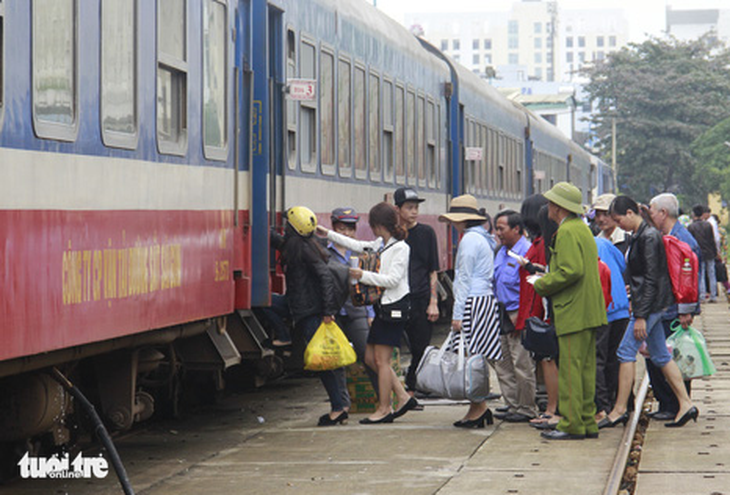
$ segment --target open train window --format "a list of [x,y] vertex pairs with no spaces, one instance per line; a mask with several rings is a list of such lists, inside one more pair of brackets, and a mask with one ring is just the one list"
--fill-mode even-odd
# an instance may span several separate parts
[[[302,101],[300,104],[300,129],[301,163],[302,171],[309,172],[315,172],[317,159],[317,101]],[[316,49],[313,43],[302,40],[300,47],[300,72],[301,78],[315,80],[316,78]]]
[[418,182],[420,187],[426,187],[426,163],[425,159],[427,142],[426,135],[426,104],[425,97],[419,95],[417,105],[417,158]]
[[416,114],[416,94],[412,91],[408,91],[407,95],[406,110],[406,148],[407,170],[407,179],[409,184],[416,184],[416,150],[417,146],[416,133],[417,129]]
[[395,94],[395,169],[396,181],[401,184],[405,183],[405,132],[405,91],[402,86],[396,85]]
[[506,144],[506,140],[504,135],[500,133],[498,137],[497,151],[498,155],[497,172],[497,186],[498,194],[504,195],[506,186],[505,167]]
[[[287,141],[288,165],[290,170],[296,169],[297,159],[297,103],[294,99],[287,98],[286,104],[287,106]],[[288,80],[296,78],[296,53],[297,49],[295,32],[292,30],[287,30],[286,75]]]
[[482,159],[479,165],[480,171],[480,180],[479,187],[482,194],[485,194],[489,190],[487,168],[487,148],[488,132],[486,126],[481,125],[479,130],[480,134],[480,147],[482,151]]
[[392,181],[394,170],[394,116],[393,93],[393,83],[386,79],[383,82],[382,108],[383,118],[383,155],[384,181]]
[[[369,85],[368,89],[369,101],[369,158],[370,180],[379,182],[381,169],[380,154],[380,80],[377,74],[371,73],[369,77]],[[392,130],[391,132],[391,147],[392,145]]]
[[351,132],[352,99],[351,90],[352,66],[349,60],[340,59],[338,66],[338,123],[337,127],[338,137],[338,160],[339,172],[342,177],[350,177],[352,173],[351,152],[350,154]]
[[354,73],[354,94],[353,102],[354,106],[353,113],[354,118],[353,123],[354,127],[353,131],[353,144],[355,173],[357,179],[367,179],[367,165],[366,156],[367,138],[366,115],[366,89],[365,87],[366,75],[364,68],[356,65]]
[[434,103],[430,98],[427,105],[425,120],[426,145],[425,168],[425,175],[429,185],[432,189],[435,185],[435,173],[436,151],[436,108]]
[[101,116],[102,138],[106,146],[134,149],[137,144],[137,73],[137,44],[136,40],[137,24],[136,0],[105,0],[101,5],[101,101],[100,108]]
[[162,153],[184,155],[187,148],[187,129],[188,61],[187,32],[188,17],[186,0],[158,0],[157,23],[158,32],[157,41],[157,130],[158,149]]
[[203,11],[203,135],[204,153],[207,158],[213,160],[226,160],[228,156],[228,91],[227,34],[228,30],[227,5],[217,0],[205,0]]
[[78,132],[77,41],[77,0],[34,0],[32,6],[32,68],[33,120],[36,133],[39,137],[67,141],[74,141]]
[[335,59],[333,53],[321,49],[320,56],[320,75],[319,79],[320,99],[320,109],[321,113],[320,120],[321,164],[323,174],[334,175],[336,166],[335,145],[335,102],[334,69]]
[[524,187],[523,180],[524,182],[523,172],[524,162],[525,164],[524,143],[518,143],[517,148],[517,168],[516,172],[517,184],[517,192],[520,196],[522,194]]

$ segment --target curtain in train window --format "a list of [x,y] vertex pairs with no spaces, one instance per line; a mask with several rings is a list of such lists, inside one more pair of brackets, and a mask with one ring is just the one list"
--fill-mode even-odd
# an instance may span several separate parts
[[133,147],[135,143],[133,138],[137,130],[136,91],[136,0],[105,0],[101,5],[101,115],[104,143],[113,146]]
[[354,158],[356,174],[357,178],[366,178],[367,173],[366,152],[366,143],[367,135],[365,102],[366,104],[365,79],[365,72],[361,67],[356,67],[354,81],[354,140]]
[[187,143],[187,74],[188,70],[187,57],[187,2],[178,0],[158,0],[158,57],[157,80],[157,135],[161,152],[179,154],[184,154]]
[[377,75],[371,74],[369,78],[369,152],[370,176],[373,181],[379,179],[381,167],[380,160],[380,81]]
[[75,11],[77,3],[73,0],[33,0],[33,84],[32,82],[34,118],[40,123],[71,126],[76,123],[76,79],[75,75],[76,55],[76,18]]
[[203,44],[203,134],[206,156],[210,158],[224,159],[228,156],[226,152],[228,131],[227,120],[227,25],[226,5],[216,0],[208,0],[204,3]]
[[340,60],[338,67],[338,125],[337,127],[339,139],[338,154],[338,164],[340,169],[340,173],[345,176],[350,176],[351,160],[350,162],[351,120],[352,99],[351,96],[351,66],[350,61]]
[[334,167],[335,163],[334,109],[334,57],[331,53],[321,52],[320,81],[321,128],[321,162],[323,166],[327,166]]

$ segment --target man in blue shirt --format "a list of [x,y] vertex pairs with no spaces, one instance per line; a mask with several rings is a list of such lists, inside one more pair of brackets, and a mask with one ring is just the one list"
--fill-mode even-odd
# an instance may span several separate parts
[[[654,197],[650,203],[650,215],[656,226],[664,235],[671,235],[683,242],[688,244],[700,261],[702,259],[699,245],[692,234],[678,221],[679,211],[679,205],[676,196],[670,193],[664,193]],[[674,420],[680,405],[660,369],[647,360],[647,369],[654,395],[659,404],[659,410],[651,414],[651,418],[659,420]],[[695,314],[699,314],[699,301],[692,304],[671,305],[662,318],[666,337],[672,334],[670,326],[675,319],[679,319],[681,325],[684,329],[691,325]],[[684,381],[689,395],[691,391],[690,381]]]
[[504,414],[496,414],[495,417],[510,422],[526,422],[538,415],[535,401],[536,383],[534,362],[528,351],[522,346],[520,332],[515,329],[514,324],[517,318],[520,295],[519,261],[508,255],[509,251],[524,257],[532,244],[523,235],[523,223],[521,215],[513,210],[503,210],[496,215],[495,220],[496,233],[502,244],[495,257],[495,286],[497,298],[502,307],[501,345],[504,358],[494,363],[503,398],[508,409]]

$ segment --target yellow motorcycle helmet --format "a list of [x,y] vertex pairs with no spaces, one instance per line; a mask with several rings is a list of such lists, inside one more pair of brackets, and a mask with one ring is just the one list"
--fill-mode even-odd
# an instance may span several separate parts
[[301,236],[308,237],[314,232],[317,226],[317,219],[314,213],[309,208],[301,206],[297,206],[290,208],[287,212],[287,220],[294,230]]

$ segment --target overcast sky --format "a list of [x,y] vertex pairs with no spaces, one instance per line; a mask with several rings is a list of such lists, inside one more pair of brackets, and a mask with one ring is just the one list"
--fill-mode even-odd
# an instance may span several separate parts
[[[730,9],[730,0],[557,0],[561,9],[584,9],[619,8],[625,11],[630,24],[630,41],[642,41],[647,33],[659,36],[665,28],[665,8],[670,5],[674,10],[689,9],[715,8]],[[505,11],[510,10],[511,2],[502,0],[376,0],[378,8],[399,22],[403,24],[405,12],[452,12]]]

